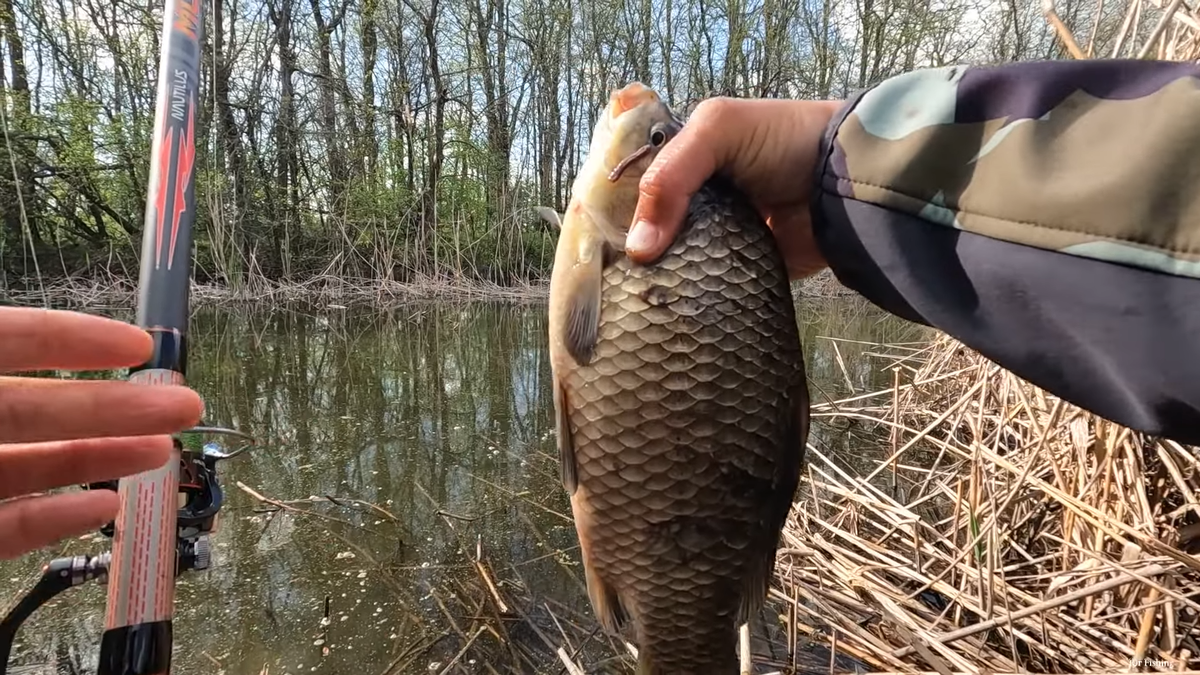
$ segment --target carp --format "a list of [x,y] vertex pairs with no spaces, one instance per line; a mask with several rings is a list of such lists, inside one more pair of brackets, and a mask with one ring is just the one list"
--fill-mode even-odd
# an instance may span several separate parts
[[603,627],[617,633],[632,619],[640,675],[724,675],[738,673],[737,629],[764,605],[780,539],[798,485],[809,429],[809,393],[788,273],[772,232],[745,196],[720,177],[712,177],[691,200],[683,228],[663,256],[648,266],[632,263],[623,249],[638,197],[640,178],[656,155],[684,126],[655,90],[635,81],[612,93],[594,128],[587,157],[575,179],[566,213],[539,209],[559,230],[551,279],[548,322],[556,437],[562,481],[570,499],[591,605]]

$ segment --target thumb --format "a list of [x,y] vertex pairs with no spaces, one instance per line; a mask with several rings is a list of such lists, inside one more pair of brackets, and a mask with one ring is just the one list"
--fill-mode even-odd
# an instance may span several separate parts
[[727,103],[718,98],[702,102],[677,136],[664,146],[643,175],[639,187],[639,197],[626,243],[626,254],[637,263],[648,263],[658,258],[667,248],[681,229],[690,199],[710,176],[723,165],[737,137],[727,129],[723,130],[714,122]]

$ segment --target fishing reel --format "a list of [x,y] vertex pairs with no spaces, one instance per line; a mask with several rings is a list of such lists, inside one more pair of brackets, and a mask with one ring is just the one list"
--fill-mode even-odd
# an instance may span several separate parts
[[[216,529],[218,514],[224,503],[224,493],[218,477],[217,463],[238,456],[257,443],[252,436],[238,430],[207,426],[196,426],[173,437],[176,450],[180,452],[179,485],[179,506],[176,519],[176,577],[189,570],[197,571],[207,569],[211,563],[211,535]],[[106,585],[112,553],[106,552],[96,555],[81,555],[54,559],[43,567],[41,578],[35,585],[0,622],[0,675],[6,675],[12,646],[18,629],[37,609],[65,590],[93,580]],[[219,441],[209,441],[196,448],[184,444],[183,437],[196,437],[206,435],[237,437],[244,443],[229,453]],[[119,490],[119,479],[82,485],[83,489],[93,490],[100,489]],[[111,522],[99,529],[102,535],[113,538],[116,524]]]
[[[240,431],[218,427],[198,426],[181,433],[190,435],[215,434],[239,437],[247,442],[233,452],[225,452],[220,444],[212,441],[203,444],[199,450],[185,447],[179,435],[173,438],[176,449],[180,452],[179,491],[181,502],[177,516],[177,553],[178,559],[177,576],[188,570],[202,570],[208,568],[211,558],[211,547],[209,536],[216,528],[217,516],[224,502],[224,493],[218,478],[216,466],[217,462],[232,458],[244,452],[254,444],[254,438]],[[110,480],[81,486],[90,490],[100,489],[119,490],[119,480]],[[102,535],[111,538],[115,532],[115,523],[110,522],[99,529]]]

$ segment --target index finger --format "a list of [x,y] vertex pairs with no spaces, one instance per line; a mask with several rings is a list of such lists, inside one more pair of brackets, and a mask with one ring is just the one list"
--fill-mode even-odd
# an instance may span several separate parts
[[0,372],[13,372],[54,369],[69,370],[99,370],[129,367],[141,364],[152,355],[153,339],[147,332],[133,325],[112,319],[72,311],[17,307],[0,307]]
[[659,257],[667,248],[681,229],[690,199],[717,169],[718,159],[716,145],[719,135],[710,133],[705,120],[701,119],[686,124],[676,137],[666,144],[653,160],[640,181],[639,196],[632,225],[626,243],[626,253],[637,263],[648,263]]

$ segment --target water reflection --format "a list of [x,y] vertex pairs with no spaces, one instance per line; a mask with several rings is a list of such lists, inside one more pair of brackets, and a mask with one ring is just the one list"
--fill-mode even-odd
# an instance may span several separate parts
[[[211,570],[179,579],[176,625],[175,675],[289,673],[414,673],[442,671],[461,650],[460,672],[544,672],[559,660],[546,643],[582,646],[580,661],[592,664],[617,652],[607,638],[589,634],[592,628],[566,496],[559,483],[554,452],[544,307],[478,303],[467,305],[412,305],[389,313],[199,310],[193,321],[191,382],[207,400],[206,423],[237,427],[262,438],[262,446],[224,466],[227,498]],[[885,387],[892,377],[864,344],[817,339],[819,335],[872,342],[919,341],[923,332],[855,300],[797,303],[814,401]],[[93,585],[67,593],[26,624],[15,660],[34,673],[94,672],[104,599],[103,588]],[[50,556],[100,550],[108,543],[97,535],[0,566],[11,597],[31,584],[40,564]],[[814,443],[848,445],[846,432],[815,425]],[[480,549],[496,592],[489,591],[473,561]],[[287,501],[285,510],[263,503],[238,487],[239,482],[264,497]],[[287,508],[318,512],[324,517],[298,516]],[[510,606],[499,612],[496,597]]]

